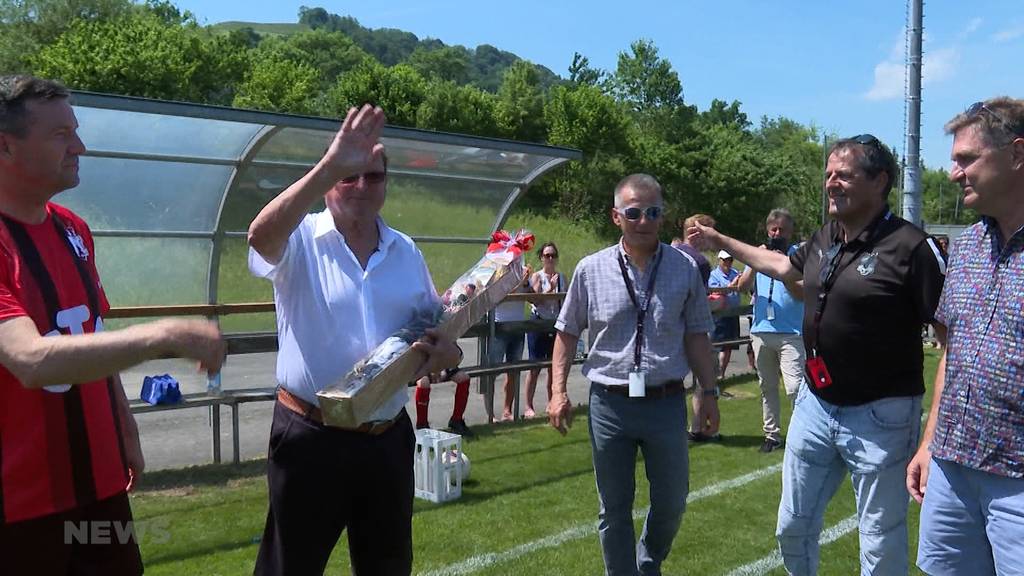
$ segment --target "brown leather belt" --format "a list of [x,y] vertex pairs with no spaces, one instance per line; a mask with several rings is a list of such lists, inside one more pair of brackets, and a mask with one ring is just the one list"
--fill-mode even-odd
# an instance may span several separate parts
[[[658,385],[645,387],[645,395],[639,399],[651,398],[656,399],[664,398],[685,389],[683,380],[670,380]],[[629,397],[629,385],[607,385],[595,382],[594,383],[609,392]]]
[[[321,409],[311,404],[282,387],[278,387],[276,396],[278,401],[281,405],[302,416],[319,424],[323,424],[323,418]],[[335,427],[343,430],[376,436],[387,432],[404,415],[404,411],[400,411],[392,420],[367,422],[355,428]]]

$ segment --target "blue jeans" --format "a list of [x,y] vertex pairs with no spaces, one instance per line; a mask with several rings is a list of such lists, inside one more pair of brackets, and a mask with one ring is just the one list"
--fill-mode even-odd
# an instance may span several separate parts
[[826,507],[849,471],[856,499],[860,542],[861,575],[899,575],[908,573],[908,538],[906,520],[909,498],[905,483],[906,466],[918,446],[920,430],[921,396],[886,398],[858,406],[839,406],[830,404],[813,395],[805,384],[800,388],[788,433],[783,468],[783,491],[778,514],[777,536],[787,572],[794,575],[812,575],[817,573],[819,558],[819,539]]
[[[601,385],[591,383],[589,423],[595,473],[600,503],[599,532],[607,576],[660,574],[660,567],[669,552],[680,525],[688,493],[688,454],[685,399],[682,392],[659,399],[635,399],[605,390]],[[635,493],[635,468],[638,448],[642,451],[650,490],[650,507],[639,542],[635,538],[632,515]]]
[[1024,479],[1001,476],[970,468],[945,460],[933,459],[930,464],[926,495],[922,506],[917,564],[926,573],[935,576],[996,576],[1024,576],[1024,561],[1022,557],[1022,544],[1024,540]]

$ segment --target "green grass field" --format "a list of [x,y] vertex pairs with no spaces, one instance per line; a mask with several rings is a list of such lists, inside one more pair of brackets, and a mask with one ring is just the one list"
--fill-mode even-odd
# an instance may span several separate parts
[[[416,500],[414,518],[415,574],[584,575],[602,573],[603,565],[595,525],[598,505],[591,462],[585,408],[581,408],[569,435],[562,437],[541,421],[478,428],[479,436],[463,447],[472,460],[472,477],[459,501],[438,505]],[[672,552],[664,568],[665,574],[726,574],[769,557],[775,549],[774,528],[781,483],[778,469],[783,453],[762,454],[757,451],[761,441],[760,403],[756,380],[749,376],[731,379],[729,389],[736,397],[721,401],[724,442],[691,447],[691,499]],[[132,498],[147,574],[250,575],[266,513],[267,499],[263,459],[236,465],[207,466],[148,474]],[[858,571],[857,536],[853,529],[822,548],[821,575],[848,575]],[[835,526],[855,513],[852,492],[848,480],[830,505],[825,527]],[[346,544],[343,537],[332,557],[328,573],[349,574]],[[637,469],[637,510],[647,506],[647,485],[641,464]],[[911,504],[910,524],[912,548],[916,547],[918,505]],[[937,353],[926,352],[926,381],[930,382],[937,363]],[[745,574],[784,574],[780,568],[768,571],[748,568]]]

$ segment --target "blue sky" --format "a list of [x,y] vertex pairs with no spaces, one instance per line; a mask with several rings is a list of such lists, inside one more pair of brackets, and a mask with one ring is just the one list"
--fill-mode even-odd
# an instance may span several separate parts
[[[563,77],[575,51],[587,56],[595,68],[614,69],[618,54],[639,38],[651,39],[680,75],[686,101],[705,110],[713,98],[742,101],[743,109],[756,124],[761,116],[784,116],[846,136],[869,132],[903,152],[904,35],[906,8],[904,0],[671,1],[585,2],[520,0],[506,3],[455,1],[397,0],[369,3],[305,0],[176,0],[175,4],[194,13],[202,24],[233,20],[261,22],[296,22],[300,5],[323,6],[328,12],[354,16],[363,26],[397,28],[471,48],[486,43],[543,65]],[[925,52],[922,127],[922,155],[929,168],[947,167],[951,139],[943,134],[942,124],[974,101],[997,95],[1024,97],[1024,77],[1019,66],[1024,52],[1024,12],[1021,0],[975,0],[971,2],[930,2],[925,4]]]

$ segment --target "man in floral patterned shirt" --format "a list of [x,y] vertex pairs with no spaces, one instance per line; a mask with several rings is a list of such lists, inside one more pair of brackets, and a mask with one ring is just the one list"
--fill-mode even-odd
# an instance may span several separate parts
[[982,220],[967,229],[953,244],[945,286],[936,316],[948,329],[948,347],[937,372],[932,408],[921,445],[908,467],[907,484],[912,497],[923,504],[920,523],[918,566],[930,575],[1024,574],[1024,535],[1024,309],[1024,100],[1003,97],[976,103],[950,121],[945,128],[954,138],[950,179],[962,187],[965,206],[982,214]]

